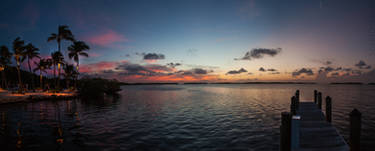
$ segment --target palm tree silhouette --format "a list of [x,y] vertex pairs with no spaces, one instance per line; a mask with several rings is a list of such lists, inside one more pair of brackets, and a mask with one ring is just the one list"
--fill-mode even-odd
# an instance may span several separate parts
[[66,81],[66,85],[68,89],[69,88],[70,80],[75,78],[78,74],[79,73],[75,70],[74,65],[70,64],[66,64],[64,68],[64,76]]
[[[58,28],[58,32],[56,33],[52,33],[49,38],[48,36],[47,42],[51,41],[55,41],[53,40],[57,41],[58,47],[58,52],[62,53],[61,52],[61,41],[63,40],[67,40],[73,42],[75,41],[74,37],[70,29],[69,30],[69,26],[65,25],[59,25]],[[61,66],[59,62],[58,65],[59,68]]]
[[[61,66],[60,68],[61,64],[64,64],[64,58],[61,52],[57,51],[51,54],[52,59],[52,63],[54,67],[54,71],[55,85],[58,85],[54,88],[59,88],[60,78]],[[56,64],[58,67],[58,76],[57,74],[58,78],[57,83],[56,82],[56,74],[55,76]]]
[[20,66],[23,60],[21,57],[24,57],[25,54],[24,49],[25,51],[24,41],[19,37],[17,37],[13,42],[13,48],[14,54],[13,54],[17,64],[18,77],[19,83],[19,92],[22,92],[22,83],[21,79]]
[[41,89],[44,89],[43,82],[43,78],[42,74],[43,72],[46,73],[48,72],[45,70],[49,69],[50,66],[48,61],[45,59],[40,59],[39,62],[34,62],[35,65],[36,63],[36,69],[35,67],[33,71],[35,72],[39,70],[40,80],[40,85]]
[[74,44],[68,47],[69,54],[68,54],[70,59],[72,59],[73,58],[76,63],[76,69],[78,73],[79,71],[79,56],[89,57],[88,53],[84,52],[87,51],[90,49],[89,46],[82,41],[77,41],[73,43]]
[[3,45],[3,46],[0,47],[0,68],[2,72],[2,88],[6,88],[8,87],[6,79],[5,70],[8,65],[11,64],[11,60],[12,54],[7,47]]
[[51,41],[56,40],[58,44],[58,51],[61,52],[61,42],[62,40],[66,40],[74,42],[74,37],[71,31],[70,31],[68,26],[66,25],[62,25],[58,26],[58,33],[56,34],[57,33],[52,33],[50,37],[49,36],[47,40],[48,42]]
[[23,61],[26,57],[27,58],[28,66],[30,73],[33,73],[33,76],[31,77],[32,83],[32,88],[34,91],[35,86],[34,81],[34,72],[32,72],[30,61],[31,60],[34,58],[40,58],[40,56],[39,49],[35,47],[35,46],[30,43],[29,44],[25,46],[26,51],[25,52],[25,58],[24,56]]
[[91,48],[89,46],[82,41],[75,41],[72,45],[68,47],[69,54],[68,55],[71,60],[73,58],[76,63],[76,70],[78,74],[77,75],[75,78],[75,88],[77,88],[77,81],[79,73],[79,56],[89,57],[88,53],[84,52],[87,51]]

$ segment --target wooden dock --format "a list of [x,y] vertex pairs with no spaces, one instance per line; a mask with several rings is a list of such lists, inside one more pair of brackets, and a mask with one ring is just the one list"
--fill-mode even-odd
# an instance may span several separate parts
[[311,102],[300,102],[298,112],[297,110],[297,115],[300,115],[299,132],[300,135],[299,140],[299,146],[298,151],[319,151],[349,151],[349,147],[343,138],[338,132],[336,128],[332,126],[332,124],[327,122],[325,117],[323,113],[314,102],[310,101]]
[[331,97],[327,96],[325,100],[326,103],[325,108],[325,115],[322,111],[322,95],[320,92],[314,91],[314,101],[299,101],[299,90],[297,90],[295,95],[291,99],[290,112],[282,112],[282,123],[280,127],[280,132],[281,136],[280,141],[280,150],[283,151],[349,151],[360,151],[361,119],[361,113],[355,109],[350,113],[350,137],[348,144],[345,140],[331,123],[332,119],[332,102]]

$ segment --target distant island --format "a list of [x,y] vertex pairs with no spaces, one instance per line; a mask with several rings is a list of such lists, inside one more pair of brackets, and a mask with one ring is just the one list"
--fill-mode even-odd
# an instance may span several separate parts
[[336,85],[361,85],[364,83],[358,82],[334,82],[329,84]]
[[195,82],[177,83],[126,83],[122,82],[121,85],[176,85],[181,84],[188,85],[205,84],[317,84],[314,82],[209,82]]

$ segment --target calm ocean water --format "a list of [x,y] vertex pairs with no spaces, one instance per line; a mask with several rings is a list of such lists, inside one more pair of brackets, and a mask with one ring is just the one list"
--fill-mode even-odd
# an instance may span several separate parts
[[[349,129],[348,114],[354,107],[362,111],[362,146],[364,150],[373,150],[375,146],[375,86],[365,85],[285,85],[269,84],[237,85],[174,85],[124,86],[120,98],[101,101],[91,101],[72,100],[52,102],[46,101],[18,104],[0,105],[1,121],[0,137],[2,149],[15,150],[18,138],[22,140],[22,150],[29,150],[164,150],[278,150],[279,140],[280,112],[289,111],[290,98],[298,88],[301,92],[301,100],[313,100],[313,89],[322,90],[324,97],[329,94],[333,99],[333,123],[347,139]],[[60,144],[55,142],[59,137],[57,128],[61,126],[64,143]],[[19,128],[20,136],[16,133]]]

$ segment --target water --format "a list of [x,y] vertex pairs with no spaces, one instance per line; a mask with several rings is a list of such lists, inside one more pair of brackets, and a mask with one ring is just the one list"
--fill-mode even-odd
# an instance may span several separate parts
[[[174,150],[278,150],[279,140],[280,112],[289,111],[290,99],[297,88],[301,90],[301,100],[313,100],[313,89],[321,90],[324,96],[329,95],[333,98],[333,123],[347,140],[349,129],[348,114],[353,108],[357,108],[363,113],[362,122],[362,146],[364,150],[370,150],[375,147],[375,90],[375,86],[362,85],[265,85],[176,85],[124,86],[120,98],[101,101],[90,101],[72,100],[52,102],[47,101],[19,104],[0,105],[1,119],[1,136],[2,146],[7,146],[7,150],[15,150],[18,137],[16,131],[20,129],[22,142],[21,149],[28,150]],[[60,144],[56,143],[58,126],[62,128],[64,143]]]

